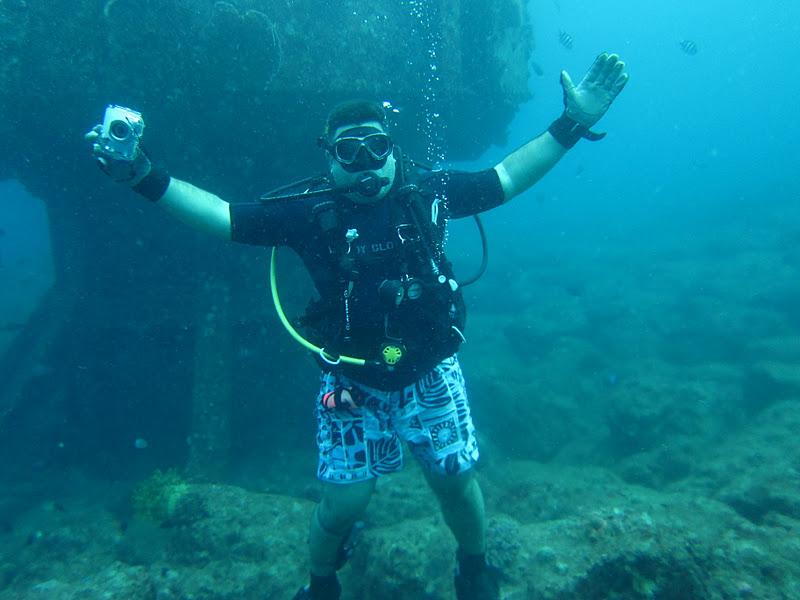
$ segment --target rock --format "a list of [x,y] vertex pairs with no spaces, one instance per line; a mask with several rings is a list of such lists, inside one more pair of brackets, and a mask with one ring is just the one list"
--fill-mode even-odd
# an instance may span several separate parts
[[401,521],[389,526],[365,530],[362,541],[351,561],[352,567],[343,574],[343,580],[352,594],[365,600],[382,600],[388,598],[410,598],[418,599],[450,597],[453,583],[453,571],[455,563],[455,543],[441,519],[430,517],[425,519]]

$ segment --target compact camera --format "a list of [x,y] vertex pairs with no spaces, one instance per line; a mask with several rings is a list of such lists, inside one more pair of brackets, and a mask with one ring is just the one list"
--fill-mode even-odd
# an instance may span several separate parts
[[140,141],[144,128],[144,123],[141,113],[125,107],[110,104],[106,109],[100,137],[103,152],[113,159],[131,161],[136,157]]

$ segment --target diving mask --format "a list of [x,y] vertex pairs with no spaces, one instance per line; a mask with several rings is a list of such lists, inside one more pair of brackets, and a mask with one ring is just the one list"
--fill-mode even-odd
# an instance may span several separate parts
[[330,158],[331,173],[336,186],[345,189],[344,193],[356,203],[371,203],[384,197],[388,192],[393,182],[396,166],[393,144],[389,135],[381,128],[371,123],[361,123],[337,130],[332,142],[327,142],[323,137],[319,141],[320,145],[326,149]]
[[349,165],[355,162],[357,159],[359,151],[363,148],[373,159],[380,161],[384,159],[392,152],[393,146],[390,137],[384,133],[373,133],[362,137],[350,136],[341,137],[334,141],[332,145],[332,154],[337,161],[343,164]]
[[358,160],[362,149],[375,161],[383,161],[393,152],[393,144],[388,134],[374,127],[356,127],[343,131],[332,143],[324,145],[335,160],[343,165],[352,165]]

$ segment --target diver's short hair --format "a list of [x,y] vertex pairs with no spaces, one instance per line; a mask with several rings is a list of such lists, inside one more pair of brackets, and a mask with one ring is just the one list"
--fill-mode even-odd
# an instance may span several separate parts
[[382,127],[387,128],[387,123],[386,114],[382,104],[378,102],[365,100],[352,100],[340,104],[333,108],[328,115],[326,122],[324,134],[328,140],[337,129],[344,125],[368,121],[375,121],[381,124]]

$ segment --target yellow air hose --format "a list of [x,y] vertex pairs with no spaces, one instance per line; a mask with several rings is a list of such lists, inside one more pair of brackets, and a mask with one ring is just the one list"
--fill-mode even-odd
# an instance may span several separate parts
[[339,364],[340,362],[362,366],[366,364],[366,359],[343,356],[334,357],[327,353],[324,348],[315,345],[301,336],[292,325],[287,318],[282,308],[278,292],[277,285],[276,267],[277,259],[277,247],[273,247],[271,254],[270,265],[270,286],[274,307],[279,318],[284,327],[292,337],[305,348],[319,355],[322,360],[331,365]]

